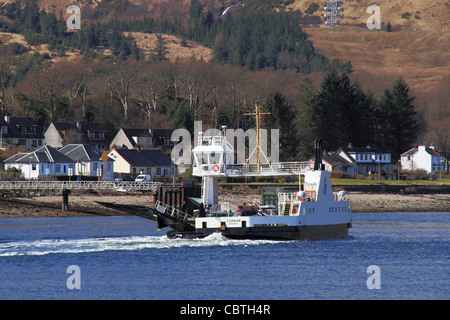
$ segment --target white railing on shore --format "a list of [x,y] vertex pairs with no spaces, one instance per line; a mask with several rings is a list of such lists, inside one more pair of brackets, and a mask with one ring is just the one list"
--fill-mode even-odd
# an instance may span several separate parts
[[79,190],[142,190],[144,191],[155,190],[163,184],[160,182],[145,182],[123,181],[118,182],[114,181],[32,181],[0,181],[0,190],[17,190],[21,189],[36,190],[60,190],[64,189]]

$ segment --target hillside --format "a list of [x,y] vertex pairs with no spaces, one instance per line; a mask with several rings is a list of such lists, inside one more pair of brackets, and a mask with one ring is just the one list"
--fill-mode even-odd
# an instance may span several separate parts
[[[280,80],[277,86],[294,102],[298,82],[306,76],[319,83],[330,66],[336,67],[335,61],[345,63],[351,60],[350,77],[358,79],[362,87],[378,98],[398,77],[402,77],[408,85],[415,104],[428,122],[428,133],[420,139],[429,143],[436,139],[434,134],[450,138],[450,118],[448,111],[450,72],[450,0],[380,0],[376,2],[381,8],[382,30],[368,30],[365,24],[369,16],[365,9],[375,2],[367,0],[343,0],[345,11],[340,27],[325,27],[323,23],[323,0],[245,0],[246,14],[236,14],[237,19],[223,20],[220,24],[223,34],[210,32],[205,22],[208,10],[212,10],[217,23],[219,11],[234,1],[224,0],[198,0],[203,6],[203,11],[193,23],[189,11],[191,0],[156,0],[152,1],[136,0],[39,0],[39,7],[64,18],[70,15],[65,13],[67,6],[73,3],[81,6],[83,23],[101,21],[105,27],[133,39],[143,58],[147,60],[156,46],[156,33],[162,33],[167,50],[167,57],[171,62],[196,60],[211,61],[215,49],[216,61],[226,66],[244,66],[251,70],[262,71],[276,69],[276,75]],[[114,59],[125,61],[131,57],[120,58],[121,45],[115,45],[110,33],[93,29],[91,24],[80,31],[86,39],[95,34],[98,41],[108,39],[110,45],[106,49],[97,43],[93,45],[75,45],[67,40],[70,44],[62,56],[47,44],[29,45],[23,36],[5,32],[0,33],[0,40],[4,45],[16,42],[42,54],[49,53],[54,61],[80,60],[84,57],[103,57],[116,50]],[[296,12],[288,17],[294,22],[270,37],[268,35],[283,24],[287,15],[277,15],[275,19],[265,22],[267,12]],[[159,22],[158,26],[140,24],[142,16]],[[227,73],[226,69],[213,65],[206,68],[211,75],[218,71]],[[106,22],[115,19],[129,24],[125,27]],[[300,30],[296,33],[291,33],[298,24],[302,25],[307,36]],[[251,52],[250,45],[263,47],[260,52]],[[256,77],[255,73],[241,74],[241,78]],[[302,53],[294,58],[288,55],[296,50]],[[441,131],[433,133],[438,122]],[[274,49],[285,45],[284,52]],[[386,26],[389,22],[392,32],[387,32]],[[12,3],[19,0],[7,0],[3,3]],[[246,20],[238,18],[253,15]],[[295,47],[305,39],[304,45]],[[67,39],[67,32],[62,32]],[[289,49],[286,44],[293,45]]]
[[[410,30],[415,28],[418,30],[434,31],[438,29],[445,30],[449,30],[450,18],[450,0],[379,0],[375,2],[371,0],[349,1],[343,1],[344,11],[344,19],[340,20],[343,25],[365,25],[370,15],[366,11],[369,5],[376,4],[380,7],[382,23],[387,24],[388,22],[395,27]],[[318,10],[311,15],[323,16],[324,12],[322,5],[325,1],[311,0],[297,0],[285,7],[289,10],[299,10],[304,13],[312,3],[320,5]]]

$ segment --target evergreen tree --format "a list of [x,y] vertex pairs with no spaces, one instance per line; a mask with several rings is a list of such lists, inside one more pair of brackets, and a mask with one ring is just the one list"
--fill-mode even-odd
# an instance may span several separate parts
[[189,14],[190,18],[194,21],[197,21],[201,16],[203,8],[201,4],[196,0],[191,0],[190,5]]
[[373,143],[373,129],[374,125],[373,120],[374,103],[373,99],[362,90],[357,81],[352,84],[347,75],[343,74],[339,75],[334,69],[323,79],[319,92],[314,97],[311,102],[310,115],[314,132],[316,137],[321,139],[324,147],[328,150],[334,150],[349,143],[356,145],[368,145]]
[[297,129],[296,135],[298,143],[298,153],[301,159],[305,159],[313,155],[314,149],[314,142],[318,137],[315,135],[316,129],[312,120],[313,108],[313,100],[315,96],[316,90],[311,79],[307,78],[301,82],[298,88],[298,92],[296,97],[295,114],[296,114],[295,125]]
[[162,34],[156,34],[157,41],[155,49],[153,50],[153,54],[151,58],[152,60],[157,61],[162,61],[167,59],[168,50],[166,44],[166,42],[163,37]]
[[296,158],[298,144],[297,144],[295,124],[295,115],[290,104],[287,100],[285,96],[278,92],[271,92],[268,96],[265,101],[263,108],[264,111],[271,114],[263,117],[263,123],[265,128],[270,129],[279,129],[280,155],[280,161],[288,161]]
[[379,144],[386,152],[390,152],[394,158],[398,157],[404,152],[413,146],[419,136],[421,128],[418,122],[417,113],[413,104],[415,97],[409,96],[409,89],[407,85],[402,79],[398,79],[390,90],[386,89],[379,100],[377,108],[377,135]]

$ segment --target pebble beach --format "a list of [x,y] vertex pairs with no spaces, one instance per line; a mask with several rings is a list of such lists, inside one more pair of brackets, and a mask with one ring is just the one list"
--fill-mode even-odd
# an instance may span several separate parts
[[[66,212],[61,210],[61,196],[56,194],[36,195],[28,195],[24,197],[0,197],[0,218],[25,217],[61,217],[98,215],[111,216],[127,215],[121,211],[105,207],[96,202],[104,202],[115,204],[146,206],[152,205],[153,196],[149,193],[143,194],[104,193],[106,194],[76,191],[69,196],[69,208]],[[352,212],[357,213],[382,212],[450,212],[450,194],[408,194],[404,195],[387,193],[368,193],[350,192],[345,196],[350,202]],[[227,200],[237,203],[248,202],[253,203],[261,200],[261,194],[256,193],[252,194],[233,194],[219,195],[219,200]]]

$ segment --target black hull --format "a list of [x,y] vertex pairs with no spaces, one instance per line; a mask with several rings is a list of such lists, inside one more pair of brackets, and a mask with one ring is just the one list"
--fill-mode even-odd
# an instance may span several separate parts
[[348,237],[348,230],[351,226],[351,224],[337,224],[335,225],[299,226],[269,227],[230,228],[223,230],[214,228],[194,229],[196,230],[182,231],[172,230],[167,233],[168,238],[186,238],[188,239],[203,238],[214,233],[220,233],[225,237],[232,239],[268,240],[317,240],[339,238],[343,238]]

